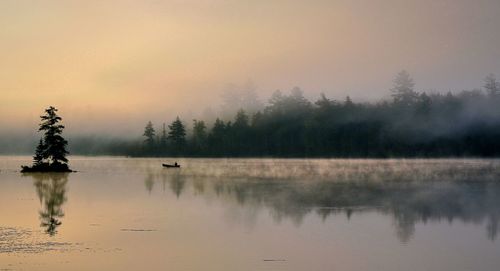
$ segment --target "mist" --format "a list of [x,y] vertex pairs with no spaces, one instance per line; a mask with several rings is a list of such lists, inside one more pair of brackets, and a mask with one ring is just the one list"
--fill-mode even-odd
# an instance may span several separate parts
[[[27,152],[39,136],[36,132],[39,114],[50,104],[59,108],[66,126],[65,134],[71,139],[81,138],[139,140],[146,121],[152,121],[158,128],[179,116],[184,122],[191,123],[193,119],[204,120],[210,125],[218,117],[227,121],[233,118],[235,111],[246,106],[236,100],[246,94],[254,95],[256,103],[246,111],[251,114],[266,107],[272,94],[278,89],[285,93],[297,86],[303,91],[303,96],[314,103],[323,92],[329,99],[343,101],[347,95],[357,103],[390,101],[393,76],[403,68],[410,72],[416,83],[415,91],[429,93],[458,93],[483,87],[483,77],[490,73],[500,74],[500,35],[496,32],[500,21],[500,3],[494,0],[466,1],[395,1],[262,1],[243,2],[211,1],[108,1],[91,6],[83,1],[53,1],[44,4],[21,0],[0,2],[0,60],[0,153]],[[474,110],[481,104],[471,104],[455,126],[465,126],[480,113]]]
[[[149,119],[147,127],[129,125],[127,133],[113,133],[106,130],[115,128],[116,122],[98,132],[84,131],[85,127],[75,129],[71,124],[67,128],[71,154],[92,155],[157,156],[288,156],[299,157],[310,156],[347,157],[452,156],[496,156],[500,151],[500,146],[497,139],[500,134],[500,83],[492,73],[483,78],[483,87],[457,92],[415,92],[415,81],[405,69],[394,77],[393,86],[388,92],[390,98],[382,98],[377,101],[357,101],[348,96],[341,99],[333,99],[322,93],[315,99],[308,99],[301,88],[295,87],[288,91],[275,90],[266,100],[260,97],[254,82],[248,81],[243,84],[227,84],[221,93],[219,105],[208,107],[200,114],[187,113],[176,116],[176,121],[171,117],[162,118],[158,116]],[[19,136],[14,132],[4,133],[0,138],[3,143],[0,152],[7,154],[28,154],[36,144],[39,136],[34,129]],[[182,127],[182,142],[171,141],[175,122]]]

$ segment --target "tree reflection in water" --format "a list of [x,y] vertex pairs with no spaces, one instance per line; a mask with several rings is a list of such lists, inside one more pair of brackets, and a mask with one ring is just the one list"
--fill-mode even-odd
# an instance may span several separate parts
[[68,181],[68,173],[33,173],[31,174],[24,174],[32,177],[34,180],[34,185],[41,205],[41,209],[39,212],[39,218],[41,222],[40,226],[45,228],[45,232],[51,236],[53,236],[57,233],[57,229],[62,223],[60,219],[65,216],[61,206],[67,201],[66,194],[66,185]]
[[427,223],[431,221],[446,221],[451,223],[455,220],[476,224],[485,222],[487,235],[490,240],[496,240],[499,227],[498,219],[500,215],[500,183],[496,181],[476,179],[464,180],[447,179],[424,181],[418,176],[413,180],[391,181],[370,180],[369,177],[363,180],[342,181],[310,180],[306,181],[257,178],[199,177],[165,171],[154,175],[148,174],[147,179],[167,180],[172,193],[179,198],[187,189],[192,189],[193,194],[199,196],[215,196],[229,204],[235,204],[251,210],[268,210],[277,223],[287,219],[299,227],[307,214],[315,213],[325,221],[327,217],[334,215],[344,215],[349,219],[354,215],[373,212],[392,217],[396,235],[401,242],[408,242],[414,234],[416,223]]

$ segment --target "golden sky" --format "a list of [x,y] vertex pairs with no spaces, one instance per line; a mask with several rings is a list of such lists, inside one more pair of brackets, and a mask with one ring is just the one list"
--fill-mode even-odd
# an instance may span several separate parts
[[310,1],[280,0],[227,1],[219,0],[95,0],[78,1],[66,0],[1,0],[0,5],[0,110],[2,127],[32,128],[42,110],[50,104],[59,107],[67,123],[86,131],[97,131],[103,127],[112,130],[133,131],[147,120],[162,121],[190,112],[200,112],[209,105],[216,108],[220,102],[220,91],[228,82],[240,83],[250,79],[256,83],[264,101],[274,89],[287,90],[297,85],[302,87],[310,97],[316,97],[321,91],[337,99],[349,94],[358,99],[374,99],[386,96],[394,74],[403,69],[408,69],[417,82],[418,90],[458,90],[482,86],[482,77],[492,72],[500,76],[500,33],[500,0],[413,0],[314,0]]

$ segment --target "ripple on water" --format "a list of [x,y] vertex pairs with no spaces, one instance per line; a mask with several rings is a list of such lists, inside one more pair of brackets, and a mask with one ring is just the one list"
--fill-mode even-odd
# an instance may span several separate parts
[[50,251],[67,251],[75,248],[76,244],[65,242],[50,241],[46,239],[47,237],[40,234],[29,229],[10,227],[0,227],[0,253],[40,253]]

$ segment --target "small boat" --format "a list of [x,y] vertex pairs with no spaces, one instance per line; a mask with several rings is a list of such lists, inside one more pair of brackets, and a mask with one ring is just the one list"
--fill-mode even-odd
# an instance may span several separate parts
[[170,168],[180,168],[180,165],[176,163],[175,164],[171,165],[173,164],[162,164],[163,167]]

